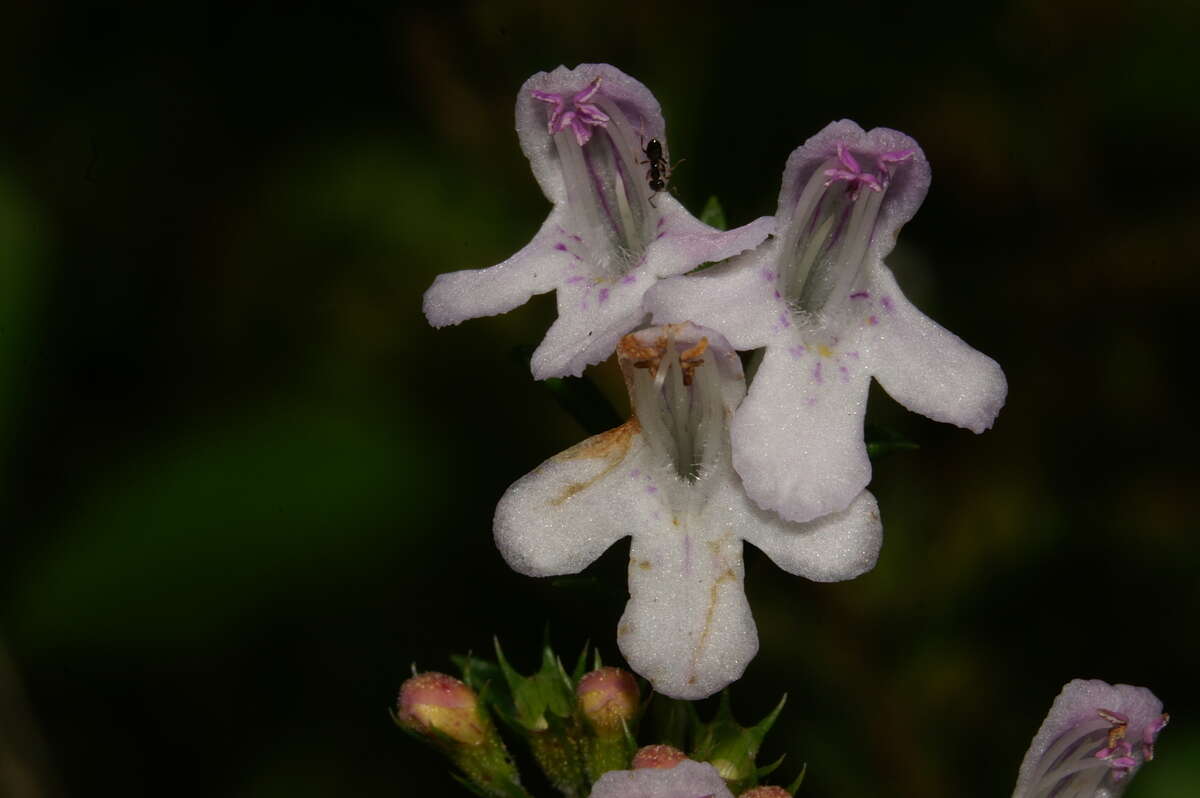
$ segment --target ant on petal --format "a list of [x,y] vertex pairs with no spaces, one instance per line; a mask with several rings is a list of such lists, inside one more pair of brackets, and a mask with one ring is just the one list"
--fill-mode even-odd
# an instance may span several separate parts
[[651,206],[655,207],[653,197],[658,193],[666,189],[673,169],[687,159],[682,159],[673,165],[669,164],[664,155],[661,142],[656,138],[652,138],[647,142],[643,142],[642,151],[647,160],[637,162],[648,166],[646,175],[649,187],[653,192],[649,199]]

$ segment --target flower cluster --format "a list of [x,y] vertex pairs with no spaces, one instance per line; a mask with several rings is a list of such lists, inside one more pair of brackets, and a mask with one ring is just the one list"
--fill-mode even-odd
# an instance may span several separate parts
[[[609,65],[599,64],[536,74],[520,89],[515,107],[520,143],[553,210],[531,242],[509,259],[491,268],[440,275],[424,297],[424,312],[435,327],[511,310],[538,293],[557,291],[558,317],[531,359],[538,379],[575,375],[616,352],[631,397],[632,419],[549,460],[506,491],[495,513],[495,537],[510,566],[533,577],[579,572],[618,539],[630,535],[629,602],[618,626],[618,643],[630,666],[664,694],[689,700],[709,696],[739,677],[758,649],[757,633],[743,589],[742,542],[749,541],[789,572],[820,581],[848,580],[874,567],[883,532],[875,499],[865,490],[871,474],[862,432],[868,386],[872,376],[903,405],[930,418],[981,432],[990,426],[1004,401],[1007,386],[999,365],[926,317],[905,299],[883,260],[925,196],[930,166],[914,140],[895,131],[835,121],[792,153],[784,169],[777,214],[725,232],[701,224],[662,188],[670,169],[665,127],[658,102],[642,84]],[[738,352],[756,352],[757,368],[748,386]]]

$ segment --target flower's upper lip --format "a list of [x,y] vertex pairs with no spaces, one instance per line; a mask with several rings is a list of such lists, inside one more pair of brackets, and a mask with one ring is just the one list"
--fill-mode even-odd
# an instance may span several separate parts
[[528,79],[519,91],[516,102],[516,126],[522,150],[530,162],[534,175],[547,198],[554,203],[566,202],[566,191],[552,138],[547,129],[547,102],[537,100],[535,93],[573,95],[586,90],[597,78],[601,78],[600,93],[637,118],[630,120],[647,139],[657,138],[665,144],[665,126],[660,105],[646,86],[613,66],[606,64],[581,64],[573,69],[561,66],[550,72],[539,72]]
[[[888,128],[876,128],[866,132],[854,121],[842,120],[827,126],[790,155],[784,170],[778,203],[777,220],[781,230],[793,221],[792,216],[801,192],[813,173],[829,160],[839,162],[839,154],[846,153],[851,159],[869,157],[873,162],[882,159],[889,165],[905,161],[904,168],[893,170],[888,187],[888,196],[881,207],[875,228],[876,232],[865,257],[883,259],[893,248],[898,230],[914,216],[924,199],[930,185],[931,175],[928,162],[916,141],[904,134]],[[879,168],[878,162],[859,166],[864,171]]]

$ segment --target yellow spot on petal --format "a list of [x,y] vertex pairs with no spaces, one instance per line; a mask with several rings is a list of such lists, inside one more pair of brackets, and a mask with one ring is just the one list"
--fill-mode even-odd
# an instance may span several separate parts
[[818,354],[822,357],[828,358],[833,356],[833,352],[828,346],[821,344],[816,347]]

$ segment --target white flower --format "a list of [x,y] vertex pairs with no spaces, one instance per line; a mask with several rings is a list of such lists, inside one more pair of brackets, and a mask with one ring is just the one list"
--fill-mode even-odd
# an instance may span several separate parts
[[740,360],[720,334],[688,324],[646,329],[626,336],[617,348],[635,416],[619,428],[589,439],[551,459],[510,487],[496,509],[495,536],[502,555],[516,571],[536,577],[579,572],[622,536],[633,536],[628,573],[630,600],[618,627],[618,643],[629,664],[662,694],[695,700],[712,694],[739,677],[757,650],[757,633],[743,589],[742,540],[751,542],[787,571],[818,581],[848,580],[874,567],[881,542],[881,526],[874,497],[864,491],[846,510],[806,524],[790,523],[750,502],[731,464],[728,422],[745,391]]
[[922,314],[903,296],[882,259],[891,250],[898,228],[914,214],[929,188],[929,166],[915,141],[895,131],[879,128],[866,133],[850,120],[832,123],[791,154],[784,172],[774,238],[754,251],[696,275],[665,280],[645,297],[656,324],[687,320],[721,331],[738,350],[767,349],[732,426],[734,464],[753,500],[793,521],[805,521],[844,509],[869,482],[871,469],[863,441],[862,425],[871,376],[904,406],[931,418],[981,432],[990,426],[1004,401],[1007,383],[998,365]]
[[732,794],[712,764],[685,760],[669,769],[652,768],[622,771],[611,771],[602,775],[593,786],[589,798],[733,798]]
[[1114,798],[1124,792],[1136,770],[1145,762],[1154,758],[1154,747],[1158,734],[1166,725],[1169,716],[1162,713],[1162,703],[1146,688],[1120,684],[1114,686],[1099,680],[1075,680],[1064,686],[1034,738],[1022,762],[1013,798]]
[[558,317],[531,359],[536,379],[577,374],[610,355],[620,337],[643,321],[642,296],[659,278],[682,274],[707,261],[718,261],[756,246],[770,234],[774,220],[767,216],[736,230],[720,232],[697,221],[668,193],[654,191],[649,184],[646,148],[656,138],[666,154],[665,126],[657,99],[639,82],[607,64],[588,64],[535,74],[521,87],[516,104],[517,132],[540,187],[555,207],[531,242],[506,261],[486,269],[441,274],[424,296],[424,311],[431,324],[441,328],[467,319],[506,312],[526,302],[532,295],[557,290]]

